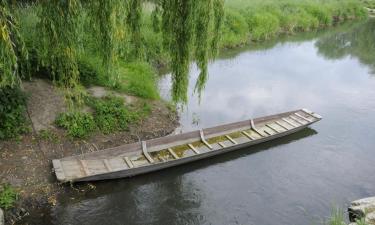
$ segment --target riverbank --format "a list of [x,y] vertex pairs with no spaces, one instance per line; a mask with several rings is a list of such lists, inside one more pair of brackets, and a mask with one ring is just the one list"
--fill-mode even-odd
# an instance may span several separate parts
[[[57,182],[51,169],[51,159],[58,158],[109,148],[124,144],[167,135],[173,132],[178,125],[178,118],[175,110],[171,109],[167,103],[161,100],[147,100],[150,110],[149,115],[137,123],[129,125],[128,130],[107,135],[100,132],[97,132],[86,138],[82,139],[76,139],[69,137],[66,131],[56,126],[54,122],[59,113],[64,112],[67,108],[63,95],[60,92],[50,81],[41,79],[36,79],[32,81],[24,83],[24,91],[29,95],[27,107],[32,131],[28,134],[21,136],[19,140],[7,141],[0,141],[0,148],[1,157],[0,166],[0,183],[4,184],[8,183],[18,192],[19,196],[16,208],[24,208],[28,211],[33,210],[41,206],[53,206],[56,202],[56,195],[64,192],[65,186],[60,186]],[[92,87],[86,91],[96,97],[102,97],[110,93],[115,94],[124,99],[126,105],[130,107],[139,104],[144,103],[144,99],[137,97],[114,92],[102,87]],[[92,188],[92,185],[88,184],[81,188],[83,190]],[[5,211],[5,218],[13,218],[14,216],[7,217],[8,211]]]

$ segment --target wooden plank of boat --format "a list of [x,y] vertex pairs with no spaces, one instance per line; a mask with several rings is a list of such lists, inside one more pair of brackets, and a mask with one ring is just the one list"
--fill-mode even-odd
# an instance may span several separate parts
[[129,168],[134,168],[134,166],[130,159],[128,158],[130,157],[125,157],[123,158],[125,162]]
[[[221,154],[264,142],[291,134],[303,129],[309,125],[322,119],[321,115],[303,109],[262,117],[214,127],[196,131],[153,139],[139,143],[130,144],[95,152],[53,160],[53,166],[57,179],[61,182],[73,182],[90,181],[123,178],[133,176],[150,172],[175,166]],[[215,146],[222,146],[212,151],[199,151],[196,144],[201,142],[211,150]],[[255,138],[252,136],[256,134],[260,135]],[[310,122],[302,119],[307,118]],[[165,157],[166,151],[169,156]],[[251,130],[252,135],[247,132]],[[302,117],[297,116],[296,113]],[[232,145],[226,143],[233,143]]]
[[314,121],[303,116],[298,113],[295,113],[295,115],[303,120],[304,120],[310,123]]
[[200,154],[199,150],[196,149],[193,145],[189,143],[188,145],[192,151],[193,150],[196,154]]
[[282,124],[278,121],[275,121],[275,123],[286,130],[290,130],[291,129],[287,127]]
[[202,129],[201,128],[200,133],[201,141],[210,149],[212,150],[213,148],[205,139],[204,134]]
[[255,139],[251,137],[250,134],[245,131],[242,131],[243,134],[251,140],[253,140]]
[[234,144],[236,144],[234,145],[238,144],[235,140],[228,135],[226,135],[224,136]]
[[176,159],[179,159],[178,155],[174,152],[172,148],[168,148],[169,153]]
[[266,137],[266,135],[265,135],[258,130],[255,126],[254,120],[252,118],[250,121],[250,129],[251,129],[261,136],[264,137]]
[[147,146],[145,141],[142,141],[142,150],[145,157],[150,163],[154,163],[154,161],[150,154],[149,154],[147,150]]

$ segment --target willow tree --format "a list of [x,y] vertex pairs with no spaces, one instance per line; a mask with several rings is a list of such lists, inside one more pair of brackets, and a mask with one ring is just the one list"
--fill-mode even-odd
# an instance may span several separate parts
[[216,55],[219,39],[219,35],[224,11],[223,0],[161,0],[160,4],[162,11],[162,29],[164,36],[164,47],[168,50],[171,57],[172,81],[172,92],[173,100],[177,102],[187,102],[188,85],[189,77],[188,78],[189,68],[192,60],[196,60],[198,66],[201,71],[196,85],[196,89],[200,93],[207,79],[207,66],[209,58]]
[[[103,64],[107,70],[108,77],[116,83],[119,78],[115,69],[120,50],[126,40],[130,40],[131,50],[136,59],[142,58],[142,34],[141,30],[142,0],[40,0],[36,3],[40,5],[39,16],[40,21],[37,26],[41,48],[37,52],[40,64],[48,68],[57,84],[70,90],[75,90],[79,83],[78,55],[80,50],[85,50],[79,38],[82,14],[89,16],[93,39],[97,42],[97,51],[102,58]],[[210,57],[214,56],[216,52],[220,28],[223,16],[223,0],[154,0],[155,9],[160,16],[155,16],[162,19],[163,45],[170,56],[173,81],[172,95],[175,102],[187,101],[188,73],[191,62],[195,59],[201,71],[196,90],[201,91],[207,79],[207,64]],[[2,29],[1,56],[2,62],[1,67],[2,73],[0,83],[15,83],[18,78],[17,74],[22,47],[15,25],[12,21],[12,15],[7,8],[5,0],[1,0],[0,20]]]
[[18,86],[20,82],[20,77],[22,77],[27,71],[23,69],[23,65],[27,62],[28,56],[22,37],[18,31],[17,22],[15,18],[12,14],[11,9],[7,1],[1,0],[0,3],[0,33],[1,31],[0,40],[0,88],[7,86],[11,87]]

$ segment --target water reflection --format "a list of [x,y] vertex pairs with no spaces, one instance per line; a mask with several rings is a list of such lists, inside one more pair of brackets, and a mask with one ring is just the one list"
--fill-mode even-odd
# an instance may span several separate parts
[[375,74],[375,32],[375,20],[371,19],[363,23],[355,25],[352,29],[339,32],[325,36],[321,38],[317,41],[316,46],[318,47],[319,53],[328,59],[342,59],[348,56],[355,58],[365,65],[369,66],[372,74]]

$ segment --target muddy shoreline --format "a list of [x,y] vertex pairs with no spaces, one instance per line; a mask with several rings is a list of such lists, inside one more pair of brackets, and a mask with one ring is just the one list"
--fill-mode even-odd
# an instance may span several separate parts
[[[5,216],[6,224],[31,224],[22,222],[23,217],[27,220],[28,217],[40,217],[57,203],[57,196],[69,192],[74,192],[83,193],[94,188],[93,184],[80,184],[76,186],[62,185],[58,184],[52,170],[51,159],[59,158],[91,152],[135,142],[163,136],[173,133],[179,125],[177,112],[169,107],[167,103],[161,100],[147,101],[151,108],[151,114],[138,123],[131,125],[127,131],[106,135],[102,134],[98,132],[88,138],[80,140],[75,140],[66,136],[65,131],[57,128],[52,124],[57,114],[67,109],[63,103],[62,95],[48,81],[42,80],[36,80],[25,85],[25,90],[29,93],[28,108],[28,113],[30,117],[30,125],[32,128],[29,134],[23,136],[18,140],[4,141],[0,141],[0,184],[9,183],[19,192],[19,199],[15,208],[5,212]],[[134,104],[138,99],[131,96],[124,96],[125,102]],[[48,135],[41,135],[41,130],[48,130]]]

